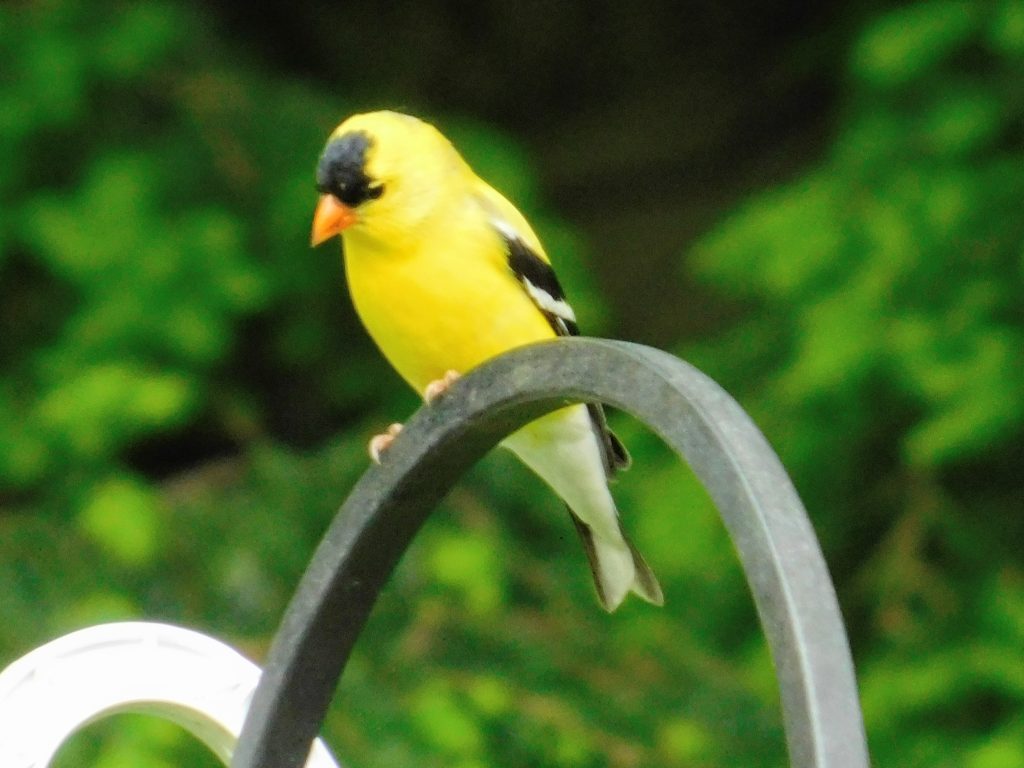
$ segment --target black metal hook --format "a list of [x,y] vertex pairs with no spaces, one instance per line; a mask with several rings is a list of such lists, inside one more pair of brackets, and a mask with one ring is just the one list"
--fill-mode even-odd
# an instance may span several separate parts
[[791,765],[803,768],[868,768],[868,755],[851,656],[835,593],[814,532],[790,480],[768,443],[740,406],[714,382],[688,364],[664,352],[632,343],[582,338],[567,338],[521,348],[489,362],[460,380],[435,404],[417,411],[388,452],[383,465],[369,469],[354,488],[324,536],[288,608],[275,639],[231,764],[232,768],[301,768],[320,728],[342,670],[384,583],[423,521],[467,469],[508,434],[540,415],[572,402],[600,400],[632,414],[659,434],[692,468],[712,496],[739,553],[774,660],[780,685]]

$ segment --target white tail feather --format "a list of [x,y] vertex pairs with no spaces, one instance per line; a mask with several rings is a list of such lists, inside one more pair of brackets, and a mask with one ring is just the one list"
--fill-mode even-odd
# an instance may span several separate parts
[[601,581],[598,588],[602,603],[609,612],[615,610],[622,602],[633,586],[635,579],[635,569],[631,551],[624,541],[612,542],[601,539],[592,538],[596,559],[596,566],[593,570],[595,580]]
[[662,605],[663,599],[656,577],[622,532],[615,504],[608,488],[604,462],[586,407],[577,405],[554,412],[534,422],[510,436],[503,443],[558,493],[568,506],[586,551],[600,601],[609,612],[618,607],[630,590],[651,604]]

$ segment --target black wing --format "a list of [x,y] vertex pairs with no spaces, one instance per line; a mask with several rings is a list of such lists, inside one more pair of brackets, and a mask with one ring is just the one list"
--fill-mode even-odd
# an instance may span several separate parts
[[509,267],[527,293],[549,322],[558,336],[574,336],[579,335],[574,312],[565,299],[564,292],[551,265],[542,259],[521,240],[502,234],[506,244]]
[[[566,300],[563,290],[551,265],[542,259],[519,238],[513,236],[502,228],[499,231],[505,243],[509,267],[526,292],[548,321],[558,336],[578,336],[579,332],[574,312]],[[602,451],[607,475],[610,479],[616,470],[627,469],[631,460],[623,444],[609,429],[603,407],[597,403],[586,403]]]

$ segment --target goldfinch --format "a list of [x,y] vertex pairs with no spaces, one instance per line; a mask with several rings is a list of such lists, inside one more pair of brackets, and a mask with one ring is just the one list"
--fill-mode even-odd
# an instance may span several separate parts
[[[341,235],[346,278],[354,306],[367,331],[399,374],[429,401],[441,394],[454,378],[493,357],[524,344],[578,333],[575,316],[536,234],[516,208],[474,173],[449,141],[431,125],[409,115],[386,111],[356,115],[342,122],[330,136],[317,166],[316,183],[320,196],[313,220],[312,245]],[[630,590],[652,604],[662,605],[663,595],[655,575],[623,533],[607,480],[630,461],[624,447],[608,429],[600,404],[564,407],[526,426],[502,442],[563,499],[584,545],[600,603],[609,612],[618,607]],[[400,429],[397,424],[370,443],[375,460]]]

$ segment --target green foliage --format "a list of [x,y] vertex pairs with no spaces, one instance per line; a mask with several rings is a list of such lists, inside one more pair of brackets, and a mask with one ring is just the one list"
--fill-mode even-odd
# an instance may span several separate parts
[[191,738],[184,739],[179,727],[151,716],[120,714],[91,726],[62,746],[51,765],[55,768],[123,768],[130,765],[143,766],[147,768],[179,768],[186,765],[195,768],[219,768],[221,764],[204,745]]
[[905,85],[913,86],[920,78],[970,43],[975,34],[979,7],[984,4],[958,0],[930,0],[911,4],[901,9],[884,14],[862,34],[854,49],[850,70],[869,84],[881,88]]
[[[1024,151],[1020,143],[1024,88],[1019,47],[1020,2],[967,3],[930,0],[888,12],[869,25],[852,50],[851,104],[830,151],[805,177],[756,198],[711,234],[696,251],[700,272],[726,292],[741,291],[758,305],[748,322],[724,340],[734,357],[723,375],[735,377],[802,488],[840,577],[849,617],[865,617],[856,641],[869,732],[879,764],[956,765],[1020,765],[1019,636],[1005,612],[1017,611],[1021,558],[995,530],[1021,501],[1014,469],[1024,438],[1024,335],[1021,202],[1024,198]],[[711,342],[699,352],[713,370],[723,347]]]

